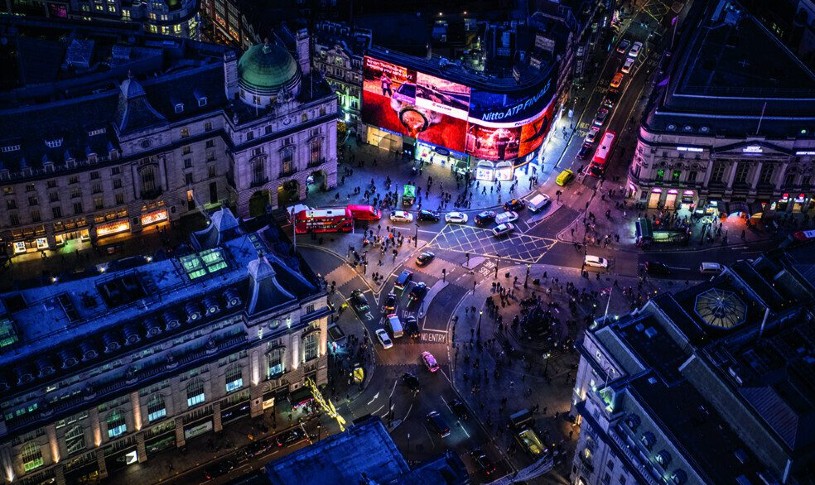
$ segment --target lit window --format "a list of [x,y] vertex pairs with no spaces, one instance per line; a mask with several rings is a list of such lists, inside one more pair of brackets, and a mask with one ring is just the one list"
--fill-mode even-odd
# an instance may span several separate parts
[[187,384],[187,401],[188,407],[192,407],[205,402],[204,382],[200,379],[196,379]]
[[117,409],[111,412],[107,419],[108,437],[113,438],[123,435],[127,431],[127,427],[124,413]]
[[33,443],[29,443],[22,449],[21,454],[25,473],[43,466],[44,462],[41,451],[39,446]]
[[163,396],[159,394],[155,394],[150,400],[147,405],[148,415],[148,421],[152,423],[153,422],[162,418],[166,417],[167,414],[165,402]]
[[230,393],[239,389],[243,387],[243,383],[241,370],[240,366],[236,365],[227,369],[225,377],[226,377],[226,392]]

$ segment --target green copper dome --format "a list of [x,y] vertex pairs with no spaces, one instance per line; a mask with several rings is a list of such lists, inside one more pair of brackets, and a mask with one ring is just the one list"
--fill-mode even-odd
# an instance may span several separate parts
[[288,51],[277,43],[267,43],[252,46],[242,55],[238,63],[238,71],[241,87],[252,93],[270,95],[275,94],[285,87],[290,91],[299,79],[298,65]]

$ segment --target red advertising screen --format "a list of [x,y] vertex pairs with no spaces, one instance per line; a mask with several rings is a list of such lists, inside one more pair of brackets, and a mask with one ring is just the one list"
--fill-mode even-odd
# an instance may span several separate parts
[[516,128],[495,128],[482,126],[473,124],[469,124],[467,132],[466,149],[467,153],[479,158],[496,161],[517,158],[519,155],[520,141],[522,129],[520,127]]
[[523,157],[536,150],[540,147],[550,128],[552,122],[554,105],[554,100],[552,100],[543,112],[535,119],[529,123],[525,124],[521,129],[521,138],[519,156]]

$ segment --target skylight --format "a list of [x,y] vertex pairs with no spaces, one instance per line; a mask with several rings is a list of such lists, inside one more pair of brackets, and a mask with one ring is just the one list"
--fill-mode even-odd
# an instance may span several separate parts
[[10,318],[4,317],[0,319],[0,349],[7,347],[14,344],[18,341],[18,336],[14,327],[13,323]]
[[213,274],[229,267],[220,248],[214,248],[205,250],[198,253],[185,256],[179,259],[186,273],[191,281],[209,274]]

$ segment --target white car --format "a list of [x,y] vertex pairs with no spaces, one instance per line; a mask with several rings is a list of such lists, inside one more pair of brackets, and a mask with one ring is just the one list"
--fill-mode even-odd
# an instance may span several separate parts
[[506,211],[501,213],[496,216],[495,221],[498,224],[502,224],[509,223],[517,221],[518,217],[517,212],[513,211]]
[[502,237],[508,234],[513,231],[514,231],[515,227],[512,223],[505,223],[497,226],[492,230],[494,237]]
[[460,212],[448,212],[445,216],[445,222],[450,223],[455,223],[462,224],[467,223],[468,219],[467,214]]
[[584,259],[584,264],[586,267],[599,268],[604,269],[608,268],[608,260],[604,258],[598,256],[590,255],[586,255]]
[[376,333],[377,337],[384,349],[389,349],[393,347],[393,343],[388,334],[386,330],[382,329],[377,329],[375,333]]
[[634,43],[631,49],[629,50],[628,55],[629,57],[636,58],[639,54],[643,46],[644,45],[640,42],[634,42]]
[[585,141],[591,143],[595,142],[600,132],[600,127],[596,126],[592,126],[589,130],[588,133],[585,138]]
[[392,212],[389,216],[390,222],[400,222],[409,223],[413,221],[413,216],[410,212],[399,210]]
[[633,66],[636,60],[636,58],[632,57],[627,57],[621,69],[621,72],[626,74],[630,73],[631,69]]

